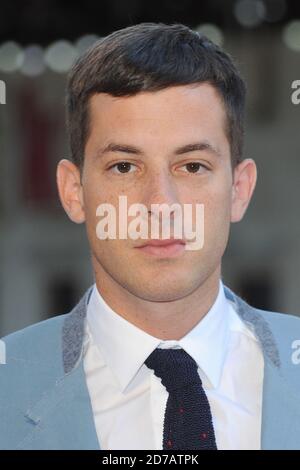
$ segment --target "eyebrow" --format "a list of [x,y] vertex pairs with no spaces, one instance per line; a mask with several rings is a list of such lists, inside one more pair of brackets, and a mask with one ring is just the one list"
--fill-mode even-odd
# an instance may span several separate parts
[[[186,153],[197,151],[207,151],[211,153],[220,158],[221,154],[220,150],[213,145],[207,140],[202,141],[193,143],[182,146],[175,149],[174,154],[177,155],[182,155]],[[120,152],[130,154],[140,155],[144,155],[145,153],[143,150],[137,147],[130,145],[115,142],[111,142],[104,147],[105,148],[100,148],[97,152],[98,156],[108,153],[113,152]]]

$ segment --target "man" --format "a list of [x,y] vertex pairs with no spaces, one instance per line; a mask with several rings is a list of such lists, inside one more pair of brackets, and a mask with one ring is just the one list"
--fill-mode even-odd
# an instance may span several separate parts
[[[0,446],[7,449],[300,449],[300,374],[293,358],[295,343],[300,336],[300,322],[297,317],[262,311],[250,306],[222,284],[221,261],[228,240],[230,224],[241,220],[251,199],[256,181],[256,167],[253,159],[242,159],[245,85],[230,57],[206,38],[184,26],[145,23],[117,31],[96,43],[73,65],[68,82],[67,102],[71,160],[61,159],[56,172],[61,204],[72,221],[86,224],[95,282],[70,313],[32,326],[6,337],[7,363],[1,367]],[[202,207],[204,238],[197,249],[191,249],[191,240],[186,235],[165,237],[105,236],[98,220],[103,208],[114,207],[122,219],[120,196],[126,197],[127,207],[139,204],[146,208],[140,223],[153,222],[155,205]],[[174,230],[177,215],[175,209],[168,214]],[[197,222],[194,212],[189,223],[194,227]],[[133,212],[128,212],[128,221],[132,221]]]

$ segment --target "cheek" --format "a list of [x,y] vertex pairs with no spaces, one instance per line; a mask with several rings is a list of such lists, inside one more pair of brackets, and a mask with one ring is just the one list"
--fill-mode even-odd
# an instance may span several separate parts
[[105,240],[99,240],[97,236],[97,223],[101,220],[101,216],[97,215],[97,210],[101,204],[112,204],[112,202],[103,191],[99,184],[93,184],[90,182],[86,182],[84,190],[84,206],[86,221],[86,229],[90,244],[95,247],[102,243],[104,246]]
[[230,224],[231,210],[231,188],[229,185],[226,187],[221,187],[214,191],[209,192],[203,199],[204,203],[204,226],[205,234],[210,238],[215,240],[219,238],[223,239],[225,234],[229,231]]
[[84,202],[86,214],[87,218],[91,221],[95,220],[96,216],[96,211],[99,205],[108,203],[114,205],[115,205],[115,201],[113,196],[111,188],[108,188],[103,179],[96,170],[92,171],[92,169],[87,172],[86,177],[84,181]]

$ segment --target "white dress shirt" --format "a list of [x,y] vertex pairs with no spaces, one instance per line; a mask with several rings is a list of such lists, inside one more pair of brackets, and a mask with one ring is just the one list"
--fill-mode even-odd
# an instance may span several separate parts
[[222,281],[220,281],[219,293],[212,307],[202,320],[180,340],[161,340],[148,334],[120,316],[107,305],[95,284],[88,304],[84,353],[84,366],[98,440],[102,450],[127,450],[131,449],[160,450],[162,446],[164,416],[168,394],[161,380],[143,363],[155,348],[182,348],[198,363],[198,372],[210,404],[217,445],[218,449],[260,449],[263,374],[264,364],[263,355],[258,341],[248,325],[243,322],[235,311],[232,303],[226,298]]

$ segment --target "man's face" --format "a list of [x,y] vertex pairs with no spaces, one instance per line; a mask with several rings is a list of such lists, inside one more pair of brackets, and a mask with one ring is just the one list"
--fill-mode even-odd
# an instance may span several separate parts
[[[108,276],[132,294],[140,298],[151,301],[169,301],[182,298],[192,293],[219,269],[228,238],[230,225],[233,215],[233,176],[230,154],[230,146],[225,132],[226,124],[225,110],[217,91],[208,83],[194,85],[172,87],[156,92],[145,92],[129,97],[113,97],[107,94],[97,94],[91,97],[89,105],[90,115],[90,133],[86,144],[82,177],[81,200],[91,250],[94,269],[100,276]],[[204,205],[204,246],[197,250],[182,250],[174,256],[152,254],[136,248],[147,242],[141,239],[114,239],[100,240],[95,233],[99,219],[96,215],[96,209],[100,204],[109,203],[115,207],[118,215],[119,196],[127,196],[127,204],[139,203],[144,205],[150,210],[152,204],[191,204],[195,209],[196,203]]]

